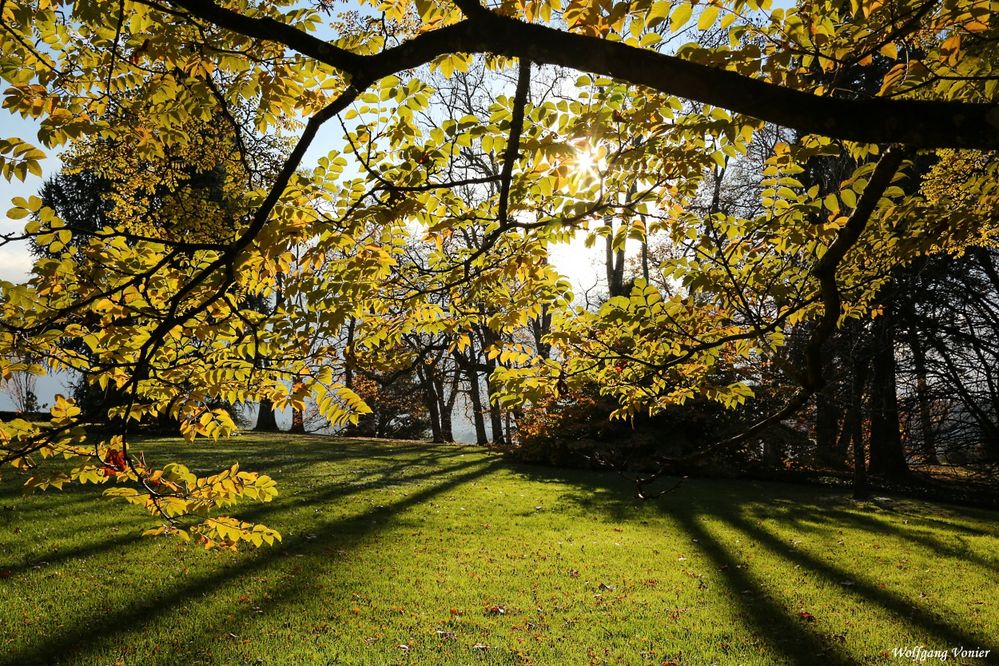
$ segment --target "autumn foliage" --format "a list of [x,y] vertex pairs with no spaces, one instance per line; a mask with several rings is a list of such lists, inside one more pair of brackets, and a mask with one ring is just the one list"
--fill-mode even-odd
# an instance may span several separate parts
[[[95,171],[110,182],[107,219],[99,228],[78,229],[35,196],[14,198],[2,243],[30,242],[43,250],[25,283],[0,282],[0,372],[30,371],[79,371],[95,386],[124,396],[109,412],[113,433],[88,434],[72,401],[57,399],[45,425],[18,419],[0,424],[0,463],[35,489],[75,482],[114,484],[106,493],[145,508],[162,523],[154,532],[196,538],[208,547],[271,543],[278,533],[227,515],[238,500],[269,501],[277,492],[270,478],[234,466],[202,476],[175,462],[146,460],[134,450],[134,424],[166,414],[190,443],[234,436],[239,429],[223,405],[261,401],[302,413],[312,405],[333,428],[355,427],[370,411],[353,365],[358,358],[397,354],[407,340],[426,341],[425,358],[464,360],[494,408],[508,412],[548,404],[566,377],[592,385],[614,419],[653,418],[687,402],[742,408],[756,393],[743,369],[772,362],[794,387],[781,407],[747,431],[751,434],[805,406],[824,385],[823,346],[844,324],[869,318],[893,269],[923,257],[994,245],[999,192],[995,18],[989,0],[809,0],[779,8],[764,0],[582,2],[578,0],[509,0],[484,6],[473,0],[365,0],[354,10],[330,14],[328,3],[232,0],[11,0],[1,3],[4,108],[36,124],[37,136],[0,139],[0,173],[9,180],[40,174],[43,156],[63,148],[67,168]],[[677,251],[626,283],[612,270],[606,297],[586,308],[549,260],[551,247],[580,236],[623,255],[626,245],[660,239]],[[712,176],[738,164],[755,173],[751,207],[704,206]],[[825,159],[844,165],[834,178],[813,182],[808,168]],[[474,108],[458,110],[459,90],[479,80]],[[788,352],[791,334],[801,337],[794,358]]]

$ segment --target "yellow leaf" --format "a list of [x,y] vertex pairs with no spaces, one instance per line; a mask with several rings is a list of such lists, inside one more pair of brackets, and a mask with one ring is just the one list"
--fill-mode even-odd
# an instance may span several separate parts
[[[890,42],[882,46],[879,52],[886,57],[892,59],[897,59],[898,55],[898,50],[896,42]],[[864,64],[863,62],[860,64]]]
[[670,17],[670,28],[672,32],[678,31],[690,18],[692,14],[692,6],[688,3],[683,3],[677,7],[675,11],[673,11]]
[[697,27],[703,31],[708,30],[715,22],[719,13],[719,8],[714,5],[710,5],[702,11],[698,20]]

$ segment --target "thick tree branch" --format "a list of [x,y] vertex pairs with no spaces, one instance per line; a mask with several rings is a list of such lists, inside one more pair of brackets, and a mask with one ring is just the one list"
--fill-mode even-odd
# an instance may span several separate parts
[[426,33],[373,56],[361,56],[334,46],[299,29],[269,18],[250,18],[206,1],[172,0],[191,15],[249,37],[273,41],[346,72],[359,89],[384,76],[427,64],[436,57],[450,53],[491,53],[608,76],[669,94],[724,108],[798,131],[869,143],[897,143],[918,148],[962,147],[999,150],[999,105],[950,101],[924,101],[877,98],[862,100],[822,97],[744,76],[730,71],[691,62],[677,57],[598,38],[574,34],[474,9],[473,3],[462,1],[461,8],[471,17],[456,24]]
[[880,99],[856,100],[822,97],[753,79],[736,73],[690,62],[676,57],[601,39],[573,34],[497,16],[487,21],[488,29],[480,31],[461,48],[471,51],[486,51],[613,77],[632,84],[641,85],[669,94],[709,104],[797,130],[842,139],[874,143],[897,143],[923,148],[957,147],[999,148],[999,105],[970,103]]
[[530,84],[531,62],[522,58],[519,62],[519,74],[513,104],[509,138],[503,158],[503,163],[500,176],[500,188],[498,208],[498,217],[501,227],[506,227],[508,223],[509,196],[512,178],[513,169],[519,153],[520,141],[524,122],[525,110]]
[[333,45],[302,30],[269,17],[250,17],[208,1],[200,0],[172,0],[172,4],[184,9],[191,15],[230,31],[249,37],[280,43],[300,53],[349,73],[357,72],[365,58]]

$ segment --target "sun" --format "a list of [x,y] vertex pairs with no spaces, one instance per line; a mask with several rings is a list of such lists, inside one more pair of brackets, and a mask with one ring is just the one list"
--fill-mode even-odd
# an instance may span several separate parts
[[584,143],[577,148],[574,160],[575,170],[581,175],[588,177],[596,177],[600,175],[606,167],[606,161],[604,151],[588,143]]

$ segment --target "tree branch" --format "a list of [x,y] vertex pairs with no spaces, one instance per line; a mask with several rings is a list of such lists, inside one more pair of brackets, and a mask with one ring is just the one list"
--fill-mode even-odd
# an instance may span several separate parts
[[773,425],[795,414],[824,384],[821,353],[823,345],[834,332],[842,311],[842,303],[836,278],[837,268],[849,250],[857,243],[877,205],[905,157],[905,152],[900,146],[891,146],[884,152],[860,198],[854,211],[833,242],[811,270],[820,282],[820,294],[823,304],[823,314],[806,344],[804,384],[782,408],[737,434],[691,454],[676,458],[659,458],[658,468],[646,476],[633,478],[637,497],[641,499],[658,496],[647,491],[646,486],[665,475],[672,465],[702,460],[716,452],[746,442]]
[[471,17],[453,25],[427,32],[402,44],[371,56],[356,55],[272,18],[250,18],[207,1],[172,0],[191,15],[246,36],[277,42],[349,74],[355,87],[361,88],[382,77],[423,65],[442,55],[453,53],[491,53],[608,76],[633,84],[722,108],[807,133],[869,143],[897,143],[918,148],[958,148],[999,149],[999,105],[953,101],[931,101],[876,98],[863,100],[822,97],[669,55],[608,40],[565,32],[475,9],[474,2],[463,0],[458,5]]
[[498,217],[501,227],[506,227],[508,223],[509,194],[511,185],[513,168],[519,153],[520,139],[523,128],[526,103],[530,85],[531,64],[529,60],[520,59],[518,77],[512,112],[509,138],[503,158],[503,163],[500,178],[500,188],[498,208]]

